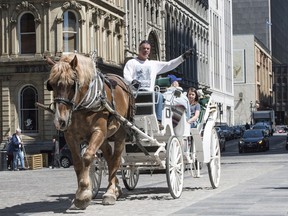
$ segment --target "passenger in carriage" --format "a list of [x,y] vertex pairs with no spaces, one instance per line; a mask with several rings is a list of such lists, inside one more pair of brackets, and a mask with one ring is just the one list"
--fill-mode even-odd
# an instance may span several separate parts
[[190,108],[189,101],[186,95],[186,94],[183,93],[183,89],[184,88],[180,87],[179,82],[180,80],[181,82],[182,78],[178,78],[174,75],[169,74],[168,76],[170,79],[171,86],[170,84],[170,86],[165,93],[163,93],[165,100],[170,101],[171,101],[171,105],[176,106],[181,106],[186,109],[185,110],[187,118],[190,118]]
[[[157,75],[165,73],[172,70],[185,61],[189,57],[192,55],[192,49],[190,49],[178,57],[167,62],[162,61],[150,60],[148,58],[151,50],[151,46],[148,40],[143,40],[139,45],[139,52],[137,57],[129,60],[126,64],[123,72],[124,78],[128,83],[132,85],[136,88],[140,90],[149,91],[153,92],[156,78]],[[159,123],[160,128],[164,126],[161,125],[162,118],[163,100],[163,95],[159,92],[155,92],[156,104],[155,103],[156,116]]]
[[187,122],[191,125],[191,128],[195,128],[199,122],[198,122],[201,109],[201,107],[198,101],[199,99],[199,97],[196,89],[192,87],[191,86],[188,90],[187,95],[189,100],[190,106],[190,113],[191,115]]
[[174,75],[170,74],[167,76],[170,78],[170,82],[171,84],[169,88],[171,89],[175,88],[173,89],[178,89],[182,91],[183,91],[182,87],[180,87],[179,82],[180,80],[181,82],[182,78],[178,78]]

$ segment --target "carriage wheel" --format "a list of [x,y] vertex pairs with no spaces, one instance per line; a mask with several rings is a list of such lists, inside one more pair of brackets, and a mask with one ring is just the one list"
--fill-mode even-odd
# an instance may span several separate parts
[[210,144],[211,152],[211,159],[209,163],[207,164],[209,177],[212,188],[214,189],[218,187],[220,182],[221,163],[221,160],[219,140],[218,139],[216,130],[213,128],[211,132],[211,146]]
[[134,166],[126,166],[122,171],[122,177],[124,185],[127,190],[133,190],[136,186],[138,182],[139,178],[139,170]]
[[[96,158],[92,163],[90,167],[89,173],[90,181],[92,185],[91,184],[92,195],[92,199],[94,199],[97,195],[99,191],[101,183],[102,175],[102,169],[103,171],[101,164],[101,158]],[[87,146],[85,143],[81,145],[81,155],[82,157],[87,148]]]
[[101,182],[102,176],[102,169],[99,165],[99,163],[97,163],[97,159],[91,164],[89,174],[92,185],[92,199],[94,199],[97,195],[100,189]]
[[169,190],[171,196],[175,199],[180,197],[182,192],[183,187],[184,175],[184,166],[183,155],[181,145],[177,137],[173,136],[168,140],[166,156],[166,177]]

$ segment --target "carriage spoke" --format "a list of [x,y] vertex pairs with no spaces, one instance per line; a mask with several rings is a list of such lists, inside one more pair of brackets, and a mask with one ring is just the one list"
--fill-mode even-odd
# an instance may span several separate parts
[[184,175],[184,168],[183,155],[181,145],[179,141],[176,137],[171,137],[168,142],[167,146],[166,169],[166,176],[169,189],[170,193],[171,194],[173,198],[179,198],[182,192],[183,187]]
[[122,175],[123,182],[124,184],[126,189],[131,190],[133,190],[136,186],[138,182],[139,178],[139,171],[136,167],[132,166],[125,166],[124,168],[123,166]]
[[208,171],[209,177],[211,184],[212,188],[217,188],[219,185],[220,180],[221,162],[221,156],[220,151],[219,142],[215,129],[213,129],[211,135],[211,156],[210,161],[207,165],[208,167]]

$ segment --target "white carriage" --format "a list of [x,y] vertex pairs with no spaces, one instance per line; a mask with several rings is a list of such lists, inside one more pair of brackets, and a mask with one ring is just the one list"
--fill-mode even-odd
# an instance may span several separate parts
[[[199,177],[202,164],[207,164],[208,173],[212,188],[219,187],[221,166],[219,141],[216,131],[214,127],[217,116],[217,107],[213,101],[212,95],[206,95],[204,99],[200,99],[206,101],[200,115],[200,122],[196,128],[190,128],[190,124],[187,123],[185,110],[181,106],[177,106],[174,101],[179,95],[174,92],[165,102],[164,108],[162,112],[162,124],[165,128],[160,131],[155,112],[155,101],[154,92],[142,91],[138,91],[135,103],[136,107],[136,113],[133,124],[120,116],[117,117],[130,128],[132,132],[132,137],[131,141],[127,141],[122,157],[121,171],[124,185],[129,190],[133,190],[136,186],[138,182],[140,170],[150,170],[165,169],[167,182],[170,194],[174,198],[179,198],[182,192],[184,181],[184,171],[191,172],[193,177]],[[105,162],[102,157],[97,157],[94,165],[91,169],[90,176],[93,183],[93,193],[95,198],[100,186],[102,173],[105,170]],[[160,86],[155,89],[160,92]]]

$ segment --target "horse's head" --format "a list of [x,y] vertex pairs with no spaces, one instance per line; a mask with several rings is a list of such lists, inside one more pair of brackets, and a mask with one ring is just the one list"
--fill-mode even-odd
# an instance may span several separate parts
[[47,59],[48,64],[52,65],[51,72],[46,84],[47,90],[53,91],[54,102],[55,114],[54,120],[54,124],[57,130],[65,131],[69,126],[71,122],[71,118],[74,108],[80,100],[83,93],[79,90],[83,91],[87,90],[87,83],[81,74],[84,74],[86,71],[82,69],[86,67],[79,66],[79,57],[81,60],[81,56],[77,55],[71,55],[67,56],[63,56],[58,63],[54,63],[51,59]]

